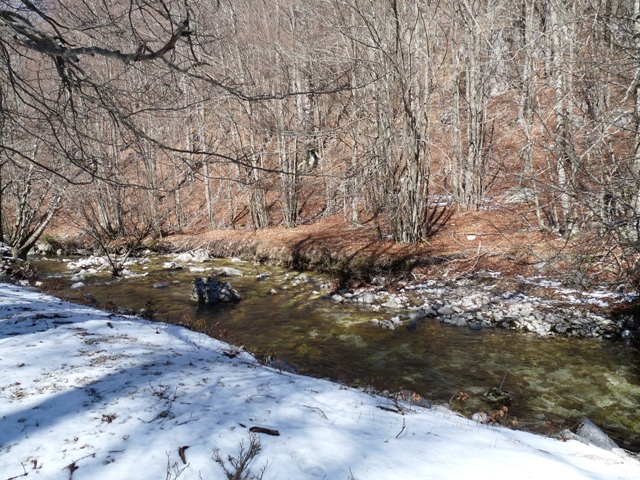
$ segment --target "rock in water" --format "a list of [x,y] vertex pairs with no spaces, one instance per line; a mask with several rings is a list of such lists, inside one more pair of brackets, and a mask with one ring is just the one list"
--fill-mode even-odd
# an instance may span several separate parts
[[211,258],[207,250],[202,249],[198,249],[191,252],[192,258],[193,256],[193,261],[200,263],[202,263],[210,260]]
[[512,402],[513,398],[511,394],[496,387],[491,387],[484,395],[488,402],[495,404],[502,405],[508,405]]
[[239,270],[234,268],[228,267],[222,267],[219,269],[220,275],[225,276],[243,276],[243,272]]
[[173,263],[175,262],[186,263],[190,262],[194,260],[193,256],[189,253],[181,253],[175,258]]
[[609,451],[618,448],[618,445],[612,440],[598,427],[591,421],[585,418],[578,427],[576,433],[580,438],[587,441],[584,443],[589,443]]
[[190,300],[200,303],[209,304],[214,304],[220,302],[235,302],[240,300],[241,298],[238,292],[232,288],[230,284],[226,282],[221,282],[213,277],[199,277],[194,280]]

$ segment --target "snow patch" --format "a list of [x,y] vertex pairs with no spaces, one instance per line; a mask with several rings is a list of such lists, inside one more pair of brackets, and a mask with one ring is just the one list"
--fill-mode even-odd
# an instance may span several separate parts
[[446,479],[471,478],[475,479],[522,478],[545,480],[552,478],[583,479],[640,479],[640,464],[622,451],[611,452],[572,440],[564,442],[523,432],[482,425],[443,408],[425,409],[322,380],[314,379],[263,366],[245,351],[181,327],[123,317],[68,303],[12,285],[0,284],[0,455],[1,478],[28,477],[82,480],[100,478],[175,478],[167,473],[182,471],[179,479],[224,478],[222,467],[211,458],[215,448],[224,459],[238,456],[241,443],[246,449],[252,437],[260,440],[260,448],[250,466],[255,475],[266,464],[264,479],[366,478],[371,480],[421,478]]

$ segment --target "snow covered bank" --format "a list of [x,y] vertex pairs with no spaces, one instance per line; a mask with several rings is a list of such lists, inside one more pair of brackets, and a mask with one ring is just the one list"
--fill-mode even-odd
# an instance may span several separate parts
[[214,460],[214,450],[232,473],[229,456],[238,459],[241,442],[247,451],[251,437],[258,438],[262,447],[249,467],[256,476],[265,465],[264,479],[492,479],[501,478],[564,479],[640,479],[640,463],[620,451],[613,453],[572,440],[565,442],[501,428],[480,425],[442,409],[425,410],[404,405],[400,410],[391,400],[344,387],[334,383],[280,372],[260,365],[252,356],[211,338],[174,326],[121,317],[64,302],[40,293],[0,283],[0,457],[0,480],[24,477],[55,479],[138,478],[225,479],[222,466]]

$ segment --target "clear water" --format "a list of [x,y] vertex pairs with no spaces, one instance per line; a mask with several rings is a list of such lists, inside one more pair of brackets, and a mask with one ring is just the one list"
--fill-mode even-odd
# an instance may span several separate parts
[[[61,261],[44,260],[33,262],[43,275],[65,275],[57,281],[59,289],[53,294],[72,299],[90,291],[101,304],[110,303],[138,310],[150,303],[158,320],[183,323],[229,342],[243,345],[259,358],[274,355],[296,366],[300,373],[393,392],[408,389],[436,402],[451,402],[453,407],[469,415],[481,410],[489,413],[497,408],[486,402],[484,393],[497,386],[514,396],[504,422],[518,421],[514,427],[549,434],[573,427],[584,417],[590,418],[620,445],[634,451],[640,451],[640,352],[628,344],[594,340],[548,339],[501,330],[473,330],[448,326],[425,318],[413,332],[403,328],[393,331],[379,329],[368,322],[373,318],[385,319],[395,315],[390,311],[373,312],[365,307],[337,304],[322,298],[322,285],[327,279],[309,273],[307,282],[296,280],[296,273],[270,267],[216,260],[198,266],[214,267],[229,266],[242,270],[246,276],[226,279],[241,293],[243,300],[236,304],[211,307],[198,305],[189,301],[192,279],[207,273],[162,270],[161,265],[168,259],[160,258],[149,264],[133,266],[131,270],[150,273],[146,276],[111,282],[107,274],[87,278],[83,290],[71,290],[70,272]],[[268,272],[269,279],[257,281],[255,275]],[[153,288],[154,283],[169,283],[167,288]],[[463,391],[465,400],[455,400]]]

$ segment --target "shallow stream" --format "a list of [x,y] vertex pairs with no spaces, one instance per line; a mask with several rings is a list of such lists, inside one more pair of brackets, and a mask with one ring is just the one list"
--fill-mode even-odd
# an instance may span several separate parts
[[[48,285],[57,284],[56,296],[77,299],[90,292],[101,305],[110,303],[135,310],[151,307],[157,320],[174,323],[180,322],[234,344],[242,344],[260,359],[275,356],[297,367],[300,373],[340,381],[349,385],[371,386],[380,391],[412,390],[428,400],[448,403],[468,415],[481,410],[490,413],[498,408],[485,400],[484,393],[497,386],[514,396],[505,417],[496,418],[515,427],[547,434],[557,433],[560,429],[573,427],[584,417],[591,419],[624,448],[640,452],[640,352],[628,344],[597,340],[543,338],[497,329],[474,330],[443,325],[432,319],[419,320],[417,329],[383,330],[369,323],[372,318],[390,318],[394,311],[374,311],[365,306],[338,304],[321,297],[327,292],[322,287],[331,281],[314,274],[302,274],[266,266],[223,260],[214,260],[176,270],[162,268],[169,258],[162,257],[131,266],[130,270],[148,275],[112,281],[107,273],[88,275],[83,288],[71,289],[71,271],[62,260],[33,260],[42,277],[60,277],[47,281]],[[243,297],[239,303],[220,306],[200,306],[189,301],[192,278],[215,273],[190,271],[189,267],[215,269],[224,266],[240,269],[245,276],[226,278]],[[267,278],[256,280],[257,274],[268,274]],[[158,284],[168,284],[161,288],[153,288]]]

